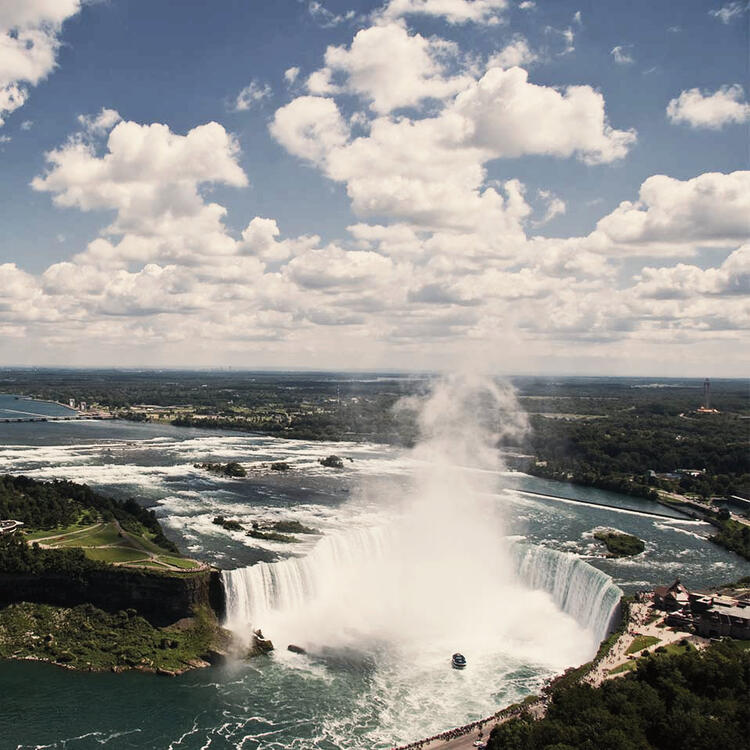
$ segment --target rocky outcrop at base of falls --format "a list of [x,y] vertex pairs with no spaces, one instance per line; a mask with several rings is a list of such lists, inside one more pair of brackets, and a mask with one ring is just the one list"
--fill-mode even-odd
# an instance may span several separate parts
[[246,655],[246,658],[252,658],[264,655],[274,650],[273,644],[271,640],[264,637],[261,630],[258,629],[253,632],[251,643]]

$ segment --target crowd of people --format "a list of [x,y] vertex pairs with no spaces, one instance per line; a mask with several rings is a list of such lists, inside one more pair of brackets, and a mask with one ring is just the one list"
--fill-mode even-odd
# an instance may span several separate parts
[[433,742],[441,740],[446,741],[452,740],[465,735],[478,729],[484,730],[486,724],[487,734],[488,737],[492,724],[518,717],[524,713],[528,708],[528,706],[512,706],[501,710],[489,717],[475,721],[405,745],[393,748],[392,750],[420,750]]

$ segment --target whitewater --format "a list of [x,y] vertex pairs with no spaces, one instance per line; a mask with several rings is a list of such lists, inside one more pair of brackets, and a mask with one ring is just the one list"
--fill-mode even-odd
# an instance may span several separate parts
[[[321,443],[113,421],[0,425],[0,472],[82,481],[118,497],[135,496],[155,510],[168,535],[183,549],[224,569],[229,606],[227,624],[245,639],[251,626],[260,627],[277,647],[270,657],[230,663],[168,679],[139,674],[75,674],[42,664],[0,662],[0,712],[9,748],[138,749],[350,750],[391,747],[486,715],[539,689],[555,673],[591,657],[622,589],[629,592],[681,577],[689,586],[717,583],[750,574],[747,564],[705,540],[711,528],[682,519],[655,519],[619,510],[647,510],[647,501],[547,481],[506,470],[487,445],[505,432],[525,429],[508,392],[492,393],[456,384],[443,392],[443,400],[404,404],[417,412],[430,403],[421,420],[423,439],[415,452],[366,443]],[[211,523],[220,514],[249,526],[254,521],[296,520],[318,531],[293,544],[256,540]],[[591,532],[597,527],[615,527],[646,540],[646,552],[628,560],[605,559]],[[195,462],[240,460],[250,471],[246,480],[228,481],[195,468]],[[343,471],[325,469],[317,461],[333,452],[346,459]],[[514,490],[590,500],[604,507],[563,502]],[[462,672],[450,669],[450,655],[460,649],[470,664]],[[293,467],[286,473],[271,472],[267,464],[281,459]],[[304,646],[306,655],[286,651],[288,643]]]

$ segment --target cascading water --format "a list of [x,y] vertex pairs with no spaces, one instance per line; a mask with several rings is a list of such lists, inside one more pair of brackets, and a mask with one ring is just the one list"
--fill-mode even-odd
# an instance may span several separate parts
[[[368,686],[361,697],[361,712],[331,720],[330,731],[338,736],[370,725],[376,712],[369,746],[388,747],[391,738],[448,726],[470,716],[478,717],[539,687],[544,678],[591,657],[605,632],[618,592],[606,575],[563,553],[515,544],[507,539],[497,492],[499,459],[496,447],[499,435],[521,431],[526,421],[510,391],[475,378],[450,378],[436,385],[430,398],[418,405],[421,440],[411,454],[415,468],[408,485],[379,483],[375,492],[363,485],[344,511],[353,518],[351,530],[323,537],[308,555],[224,572],[228,627],[245,640],[256,627],[276,644],[274,662],[294,670],[313,669],[312,679],[319,679],[321,666],[331,677],[354,668]],[[464,652],[470,666],[458,675],[450,667],[450,654]],[[366,528],[356,526],[360,503],[370,523]],[[285,651],[289,643],[305,648],[307,657]],[[373,506],[382,520],[371,524]]]
[[571,616],[583,627],[591,631],[601,641],[608,633],[613,615],[618,606],[622,593],[609,576],[574,555],[535,545],[516,544],[513,549],[517,572],[521,580],[530,588],[542,590],[550,594],[559,608]]
[[[248,634],[253,627],[262,627],[273,633],[274,625],[282,621],[305,616],[305,611],[314,601],[346,594],[340,588],[345,571],[357,571],[361,565],[375,569],[386,560],[391,551],[392,538],[384,528],[360,530],[323,539],[308,556],[271,563],[259,563],[249,567],[223,573],[227,602],[227,626],[236,632]],[[622,592],[607,575],[574,555],[539,546],[513,543],[509,547],[517,579],[528,588],[548,593],[559,609],[569,615],[598,641],[605,637]],[[297,633],[298,640],[308,641],[312,633]]]

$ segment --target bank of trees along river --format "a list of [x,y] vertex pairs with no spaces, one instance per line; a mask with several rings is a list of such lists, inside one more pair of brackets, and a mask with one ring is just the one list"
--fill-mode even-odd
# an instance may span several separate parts
[[743,648],[743,642],[725,641],[713,645],[704,652],[692,651],[679,655],[657,654],[640,660],[636,671],[624,677],[608,681],[598,688],[582,685],[567,686],[555,691],[545,718],[538,721],[527,715],[498,726],[492,731],[487,750],[682,750],[700,750],[747,747],[748,729],[750,725],[750,650]]

